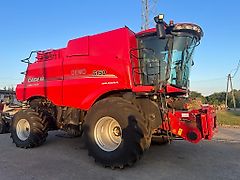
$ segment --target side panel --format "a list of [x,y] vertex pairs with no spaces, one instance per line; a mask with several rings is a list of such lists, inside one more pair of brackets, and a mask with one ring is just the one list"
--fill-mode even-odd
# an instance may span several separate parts
[[[21,100],[26,100],[33,96],[42,96],[46,97],[55,104],[61,106],[68,106],[88,110],[97,99],[105,93],[113,91],[132,90],[132,68],[130,56],[130,50],[137,47],[137,42],[134,33],[126,27],[100,34],[69,40],[67,48],[56,50],[42,52],[40,60],[30,65],[27,71],[27,74],[23,83],[17,86],[17,98]],[[46,59],[45,52],[51,57]]]
[[62,55],[63,51],[59,51],[58,57],[57,55],[56,58],[46,63],[46,84],[45,82],[46,87],[47,87],[45,91],[46,95],[47,98],[57,105],[61,105],[62,103],[62,91],[63,73],[63,66],[62,68],[63,59]]
[[29,65],[27,69],[25,78],[23,83],[17,86],[16,93],[18,99],[21,100],[26,100],[34,96],[37,96],[46,97],[50,100],[55,104],[57,105],[61,105],[62,103],[62,84],[63,78],[62,67],[62,63],[63,59],[60,50],[54,52],[54,58],[50,59],[44,59],[38,60],[32,64]]
[[[89,47],[89,55],[75,56],[66,57],[64,60],[64,64],[63,99],[63,106],[69,106],[79,108],[86,110],[88,110],[91,106],[97,99],[97,98],[106,93],[115,90],[122,90],[131,89],[130,69],[129,40],[130,37],[128,28],[122,28],[120,29],[88,37],[88,45],[85,46]],[[86,42],[83,37],[82,43],[87,43]],[[77,43],[81,43],[79,39]]]
[[88,48],[89,42],[89,38],[88,36],[86,37],[80,38],[71,40],[69,41],[66,49],[66,55],[67,57],[78,56],[85,56],[89,55],[89,46]]

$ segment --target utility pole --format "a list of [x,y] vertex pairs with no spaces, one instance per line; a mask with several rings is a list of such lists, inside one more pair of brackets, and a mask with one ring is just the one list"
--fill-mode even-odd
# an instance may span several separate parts
[[235,111],[236,109],[236,104],[234,91],[232,82],[232,78],[230,75],[230,83],[232,95],[233,102],[234,108]]
[[234,91],[233,87],[232,78],[231,74],[228,74],[227,83],[226,97],[225,100],[225,108],[229,107],[228,106],[228,98],[229,86],[229,82],[230,84],[230,88],[232,96],[233,102],[234,110],[236,110],[236,103]]
[[149,29],[149,25],[150,27],[153,23],[153,17],[157,15],[156,9],[157,7],[158,0],[141,0],[142,4],[142,21],[141,30],[145,30]]
[[231,72],[234,70],[235,70],[235,71],[232,76],[231,74],[232,73],[228,74],[227,81],[227,87],[225,101],[225,108],[229,107],[228,106],[228,96],[229,82],[230,84],[230,85],[232,96],[234,108],[235,111],[236,109],[236,103],[234,91],[233,86],[232,79],[234,78],[238,71],[240,67],[240,61],[239,59],[237,67],[238,68],[232,70]]
[[228,106],[228,94],[229,84],[229,80],[231,76],[232,75],[228,74],[227,79],[227,87],[226,92],[225,103],[225,107],[227,110]]

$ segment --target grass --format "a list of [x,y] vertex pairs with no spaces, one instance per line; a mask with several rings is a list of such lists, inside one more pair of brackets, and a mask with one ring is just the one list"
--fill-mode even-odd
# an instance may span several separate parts
[[226,111],[224,110],[220,110],[222,111],[217,111],[217,121],[219,125],[227,125],[236,126],[234,125],[240,126],[240,111],[226,110]]

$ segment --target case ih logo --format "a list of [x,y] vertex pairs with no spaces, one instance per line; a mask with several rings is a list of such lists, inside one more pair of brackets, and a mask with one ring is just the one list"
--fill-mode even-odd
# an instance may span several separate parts
[[31,77],[33,78],[28,78],[28,82],[30,83],[33,82],[37,82],[44,81],[44,77]]

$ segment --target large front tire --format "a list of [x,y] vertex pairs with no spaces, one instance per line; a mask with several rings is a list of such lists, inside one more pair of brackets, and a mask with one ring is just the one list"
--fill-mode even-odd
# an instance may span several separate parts
[[131,165],[137,161],[141,157],[143,153],[149,146],[149,141],[147,137],[149,132],[144,122],[145,121],[144,117],[138,108],[130,102],[122,98],[118,97],[114,97],[101,100],[94,105],[89,111],[86,116],[85,120],[84,131],[86,143],[89,153],[89,155],[93,157],[95,161],[100,163],[107,167],[118,168],[122,168]]
[[13,143],[15,143],[17,147],[24,148],[31,148],[39,146],[45,142],[48,134],[48,122],[40,117],[38,113],[31,109],[26,109],[28,110],[22,110],[15,114],[11,126],[10,130],[11,134],[11,138],[13,139]]

